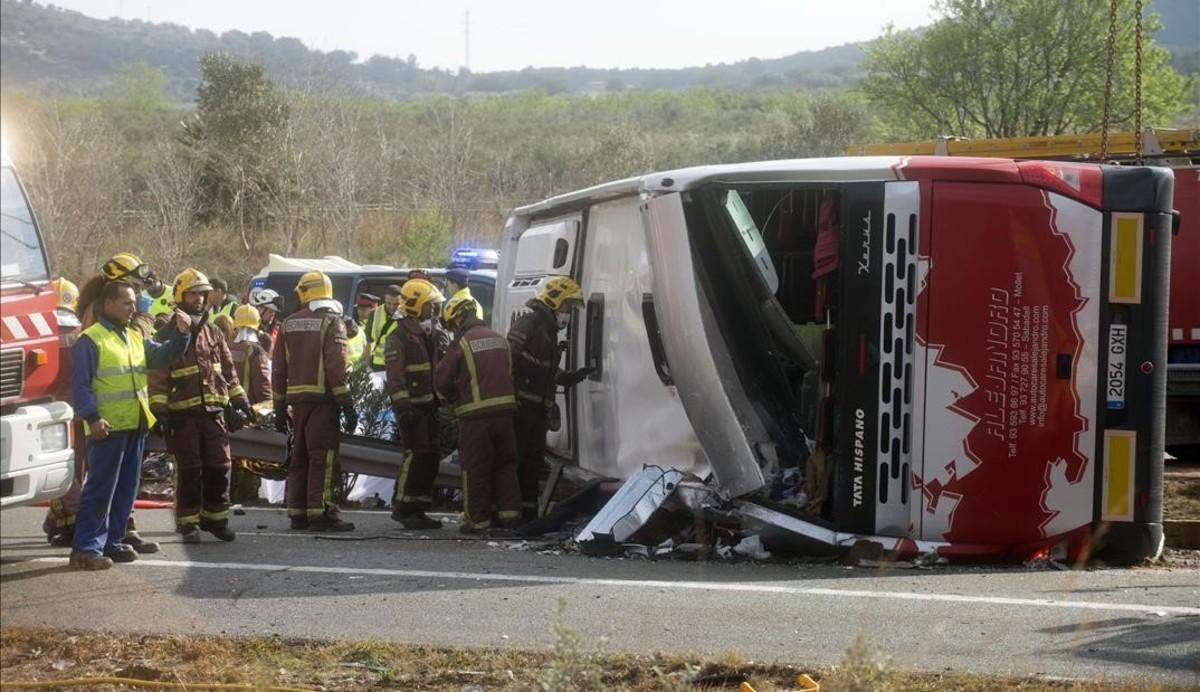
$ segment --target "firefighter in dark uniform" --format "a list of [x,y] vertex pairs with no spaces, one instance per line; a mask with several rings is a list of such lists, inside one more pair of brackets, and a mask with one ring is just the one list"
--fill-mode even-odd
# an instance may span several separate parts
[[573,312],[583,306],[582,290],[571,277],[555,276],[547,280],[537,297],[527,302],[529,310],[515,319],[507,335],[512,355],[513,380],[516,390],[517,408],[514,420],[518,458],[518,475],[522,496],[523,518],[528,521],[537,517],[538,482],[543,464],[549,413],[555,404],[556,385],[572,387],[589,375],[593,369],[583,368],[570,372],[559,371],[560,355],[557,333],[568,326]]
[[410,530],[441,528],[441,521],[428,517],[425,513],[432,503],[432,493],[438,469],[438,425],[433,384],[433,345],[431,341],[434,314],[444,299],[440,291],[426,279],[408,280],[401,288],[400,317],[397,328],[391,333],[386,342],[386,387],[404,452],[403,460],[397,476],[393,502],[392,518]]
[[340,443],[339,410],[347,430],[355,430],[358,420],[347,380],[346,333],[340,306],[333,298],[332,284],[328,276],[318,271],[310,271],[302,276],[295,290],[301,307],[284,321],[272,359],[272,392],[276,429],[286,433],[290,422],[294,435],[286,492],[286,504],[293,529],[315,531],[352,531],[355,525],[340,519],[332,495],[333,477],[338,473],[337,456]]
[[459,459],[462,470],[463,515],[460,530],[465,533],[482,533],[493,527],[493,516],[502,529],[520,524],[521,499],[516,470],[517,464],[513,420],[515,404],[508,344],[504,338],[489,328],[476,316],[477,304],[472,298],[460,296],[449,300],[443,311],[443,320],[454,332],[455,338],[445,356],[437,363],[434,380],[437,394],[453,405],[458,424]]
[[176,528],[185,543],[200,543],[200,530],[206,531],[223,541],[233,541],[237,535],[228,527],[231,459],[228,432],[225,421],[225,409],[231,405],[248,416],[254,415],[238,377],[227,342],[221,330],[205,319],[206,299],[212,288],[208,278],[197,270],[188,267],[174,281],[173,296],[176,307],[193,317],[194,324],[188,349],[166,370],[150,371],[150,407],[160,422],[167,448],[177,462],[175,509]]
[[258,310],[250,305],[241,305],[234,311],[235,336],[230,348],[238,377],[252,406],[256,406],[271,401],[270,364],[270,357],[266,349],[260,342],[260,330],[261,318]]

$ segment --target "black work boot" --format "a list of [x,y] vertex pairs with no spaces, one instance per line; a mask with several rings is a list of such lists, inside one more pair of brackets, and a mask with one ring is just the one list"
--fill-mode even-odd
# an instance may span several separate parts
[[194,525],[185,527],[179,531],[181,535],[181,542],[185,544],[197,544],[201,543],[201,536],[199,528]]
[[306,517],[290,517],[290,528],[293,530],[307,530],[309,527],[309,519]]
[[313,532],[346,532],[355,530],[355,525],[351,522],[344,522],[335,515],[324,515],[309,519],[308,531]]
[[203,530],[211,534],[215,537],[225,542],[231,542],[235,540],[237,534],[224,523],[207,523],[202,521],[200,527]]
[[441,521],[431,518],[422,511],[415,511],[403,512],[399,510],[393,510],[391,516],[392,519],[402,524],[406,529],[415,530],[437,529],[442,528],[443,525]]
[[50,535],[47,538],[49,544],[53,547],[73,547],[74,536],[73,531],[69,532],[61,532]]

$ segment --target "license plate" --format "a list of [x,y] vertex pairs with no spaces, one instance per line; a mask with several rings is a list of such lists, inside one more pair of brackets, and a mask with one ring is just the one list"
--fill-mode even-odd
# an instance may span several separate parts
[[1108,409],[1125,409],[1126,362],[1127,340],[1127,325],[1121,324],[1112,324],[1109,329],[1108,350],[1108,366],[1106,379],[1106,396]]

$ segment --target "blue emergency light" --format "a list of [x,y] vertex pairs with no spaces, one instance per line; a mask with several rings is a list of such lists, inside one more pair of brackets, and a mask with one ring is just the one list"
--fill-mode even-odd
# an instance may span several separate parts
[[451,258],[451,265],[458,265],[471,270],[486,268],[498,268],[499,254],[497,250],[491,249],[469,248],[460,248],[453,251]]

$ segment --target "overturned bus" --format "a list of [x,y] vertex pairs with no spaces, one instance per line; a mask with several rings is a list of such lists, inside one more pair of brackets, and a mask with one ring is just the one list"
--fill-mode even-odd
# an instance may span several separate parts
[[[1099,547],[1108,559],[1130,561],[1158,555],[1161,546],[1165,326],[1173,180],[1169,169],[943,157],[850,157],[699,167],[612,182],[516,209],[505,224],[493,323],[504,330],[550,275],[570,274],[581,283],[587,303],[566,331],[563,368],[594,367],[591,377],[558,397],[561,422],[548,438],[548,453],[605,477],[628,478],[646,465],[671,467],[708,479],[721,496],[817,545],[837,549],[867,538],[902,552],[931,551],[950,557],[1012,560],[1055,549],[1075,558]],[[815,501],[801,507],[773,502],[773,491],[788,470],[829,475]]]

